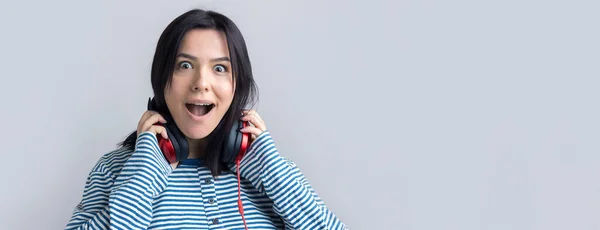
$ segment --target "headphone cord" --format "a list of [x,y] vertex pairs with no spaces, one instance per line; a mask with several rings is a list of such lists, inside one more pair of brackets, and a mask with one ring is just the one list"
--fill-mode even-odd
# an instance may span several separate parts
[[240,213],[246,230],[248,230],[248,229],[244,215],[244,211],[242,202],[241,197],[241,187],[240,172],[239,167],[240,169],[240,160],[242,160],[238,158],[236,161],[237,168],[237,172],[238,190],[238,202],[237,200],[238,205],[238,209]]

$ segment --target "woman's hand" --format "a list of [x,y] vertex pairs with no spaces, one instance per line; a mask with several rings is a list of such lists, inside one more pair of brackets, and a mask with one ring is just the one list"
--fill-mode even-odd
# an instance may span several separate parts
[[255,110],[245,110],[247,111],[243,111],[243,115],[241,119],[241,120],[246,121],[247,121],[252,125],[242,128],[240,131],[244,133],[250,133],[251,135],[251,139],[253,140],[257,138],[262,133],[267,130],[265,123],[259,115]]
[[[161,138],[168,139],[167,132],[165,127],[160,125],[155,125],[159,122],[164,124],[168,122],[158,113],[154,111],[148,110],[142,116],[138,124],[137,130],[137,134],[139,135],[144,132],[149,131],[156,135],[161,135]],[[170,164],[174,170],[179,162],[174,162]]]

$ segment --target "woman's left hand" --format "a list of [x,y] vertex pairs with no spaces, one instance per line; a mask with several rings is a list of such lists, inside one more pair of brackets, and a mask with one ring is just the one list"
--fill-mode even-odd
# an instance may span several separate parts
[[245,110],[247,111],[243,111],[243,115],[241,119],[243,121],[247,121],[252,125],[246,126],[247,127],[241,129],[240,131],[244,133],[250,133],[252,138],[251,139],[253,140],[265,131],[267,130],[265,123],[259,115],[255,110]]

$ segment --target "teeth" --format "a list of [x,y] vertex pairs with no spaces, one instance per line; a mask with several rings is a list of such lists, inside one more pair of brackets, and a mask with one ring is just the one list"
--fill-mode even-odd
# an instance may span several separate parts
[[208,106],[212,104],[202,103],[194,103],[194,105],[201,106]]

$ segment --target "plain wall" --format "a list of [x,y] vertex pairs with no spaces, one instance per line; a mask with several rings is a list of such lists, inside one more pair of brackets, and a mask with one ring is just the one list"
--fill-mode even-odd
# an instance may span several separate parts
[[2,185],[0,192],[0,229],[63,229],[81,197],[87,175],[100,156],[116,147],[117,143],[134,130],[151,94],[149,78],[151,60],[158,37],[166,25],[179,14],[194,7],[216,10],[232,17],[245,35],[260,92],[259,112],[266,122],[281,153],[295,161],[327,204],[351,229],[480,230],[518,230],[600,229],[600,108],[600,59],[598,1],[592,1],[327,1],[3,1],[0,5],[0,65],[2,109],[1,115]]

